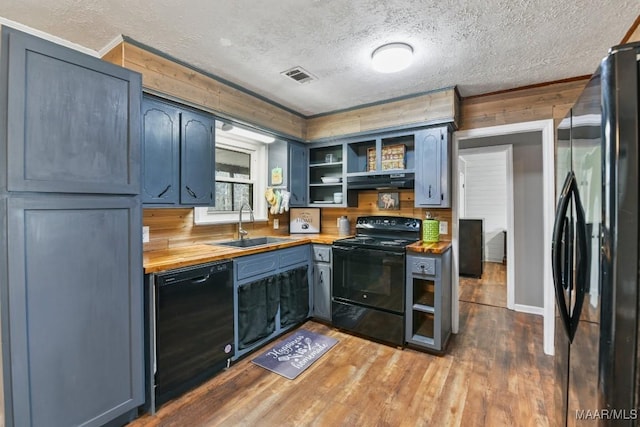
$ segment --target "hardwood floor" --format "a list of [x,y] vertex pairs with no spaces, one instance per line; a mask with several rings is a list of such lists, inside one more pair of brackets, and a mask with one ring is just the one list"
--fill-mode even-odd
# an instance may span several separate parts
[[461,276],[459,281],[460,301],[469,302],[505,308],[507,307],[506,286],[506,265],[500,263],[490,262],[483,262],[483,273],[480,279]]
[[340,342],[295,380],[289,380],[251,363],[251,359],[261,352],[250,355],[198,388],[164,405],[155,416],[146,415],[129,425],[133,427],[153,426],[471,426],[545,426],[554,424],[548,417],[553,413],[553,358],[543,354],[542,331],[542,317],[510,311],[504,308],[461,301],[460,334],[451,337],[446,355],[440,357],[410,349],[401,349],[383,345],[350,335],[320,323],[308,321],[301,327],[334,337]]

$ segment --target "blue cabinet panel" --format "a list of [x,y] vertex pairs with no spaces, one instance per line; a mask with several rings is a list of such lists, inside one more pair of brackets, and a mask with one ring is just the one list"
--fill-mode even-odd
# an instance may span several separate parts
[[145,97],[143,101],[142,119],[143,123],[143,173],[142,202],[150,204],[158,203],[167,204],[177,204],[179,200],[179,181],[180,119],[178,109],[169,104]]
[[450,207],[449,192],[450,171],[449,162],[449,135],[446,127],[424,129],[415,133],[416,168],[415,173],[415,207]]
[[34,197],[14,197],[8,200],[8,302],[2,308],[9,323],[12,405],[10,409],[15,425],[100,425],[144,403],[142,292],[141,209],[138,199],[127,197],[52,197]]
[[150,96],[145,96],[143,103],[143,148],[144,154],[143,171],[142,200],[145,205],[170,206],[213,206],[215,190],[215,118],[205,113],[199,113],[182,106]]
[[214,177],[213,172],[215,168],[214,130],[215,124],[213,117],[202,114],[184,111],[181,115],[181,179],[180,200],[181,204],[196,205],[214,205]]
[[308,161],[307,148],[300,144],[294,143],[289,143],[289,177],[290,181],[289,190],[291,194],[289,205],[295,207],[305,207],[308,203],[307,199],[308,181],[307,177],[308,165]]
[[[307,206],[308,174],[308,155],[307,148],[302,144],[290,141],[278,141],[268,146],[268,185],[280,187],[281,186],[286,187],[291,194],[289,205],[293,207],[302,207]],[[282,183],[277,184],[273,184],[271,172],[276,167],[283,168],[283,176]]]
[[23,191],[87,193],[138,194],[140,190],[139,164],[141,155],[139,142],[140,124],[141,80],[139,75],[106,62],[8,28],[4,33],[7,51],[3,56],[8,59],[7,147],[8,153],[8,191]]

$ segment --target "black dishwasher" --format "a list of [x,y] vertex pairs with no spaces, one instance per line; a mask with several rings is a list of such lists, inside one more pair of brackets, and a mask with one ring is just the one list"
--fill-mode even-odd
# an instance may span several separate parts
[[155,381],[155,403],[159,405],[197,385],[224,368],[233,354],[234,327],[233,314],[233,261],[225,261],[176,270],[156,276],[155,309],[155,332],[156,358]]

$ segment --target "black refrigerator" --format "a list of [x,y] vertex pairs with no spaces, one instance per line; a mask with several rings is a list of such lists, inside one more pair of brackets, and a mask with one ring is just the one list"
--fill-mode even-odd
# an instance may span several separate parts
[[639,327],[638,196],[639,72],[640,42],[612,48],[568,114],[558,125],[556,143],[556,192],[558,199],[553,235],[552,266],[556,298],[555,349],[555,419],[558,425],[637,425],[638,412],[638,331]]

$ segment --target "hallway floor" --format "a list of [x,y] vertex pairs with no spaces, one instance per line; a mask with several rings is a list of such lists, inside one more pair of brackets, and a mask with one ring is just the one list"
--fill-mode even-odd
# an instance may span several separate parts
[[459,285],[459,297],[460,301],[486,305],[503,308],[507,308],[506,271],[506,264],[491,262],[483,262],[483,273],[480,279],[469,277],[460,276]]

